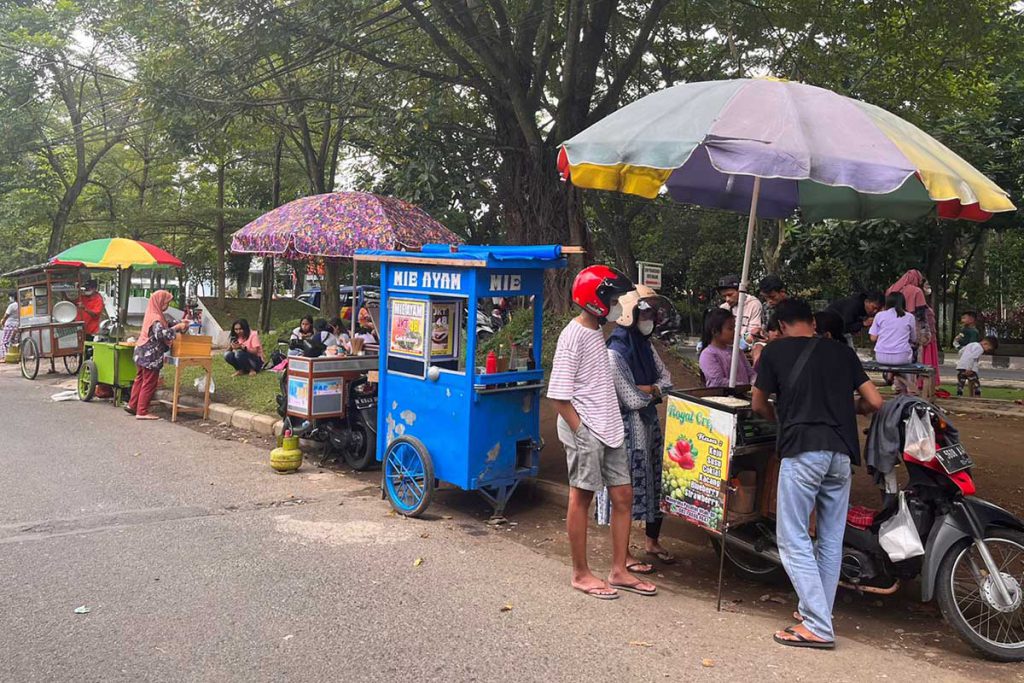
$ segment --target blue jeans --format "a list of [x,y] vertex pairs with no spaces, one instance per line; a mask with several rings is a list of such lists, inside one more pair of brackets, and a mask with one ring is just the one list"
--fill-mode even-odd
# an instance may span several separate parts
[[246,374],[252,371],[259,371],[262,367],[262,362],[258,356],[250,353],[243,349],[229,351],[224,354],[224,360],[236,370]]
[[[798,611],[804,618],[804,626],[817,637],[830,641],[834,640],[832,612],[839,579],[851,481],[850,457],[846,454],[822,451],[813,451],[782,459],[778,481],[777,526],[778,545],[784,567],[799,597]],[[812,510],[816,510],[816,543],[812,543],[809,533],[809,521]]]

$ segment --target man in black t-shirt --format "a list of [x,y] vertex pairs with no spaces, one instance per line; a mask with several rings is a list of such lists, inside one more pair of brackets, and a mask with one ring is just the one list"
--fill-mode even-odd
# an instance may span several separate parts
[[[809,305],[799,298],[781,301],[774,311],[784,337],[766,346],[761,355],[758,375],[752,396],[753,410],[763,417],[778,420],[780,466],[777,501],[777,538],[783,564],[799,597],[800,624],[774,634],[776,641],[786,645],[832,649],[835,640],[831,616],[841,568],[842,548],[850,489],[851,465],[861,463],[856,413],[869,414],[881,408],[882,398],[865,373],[855,352],[848,346],[815,338],[814,318]],[[809,535],[809,518],[816,509],[817,550]],[[767,400],[775,393],[775,407]]]

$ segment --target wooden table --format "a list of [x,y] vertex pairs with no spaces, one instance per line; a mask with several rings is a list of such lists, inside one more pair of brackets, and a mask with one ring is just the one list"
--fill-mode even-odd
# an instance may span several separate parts
[[[167,363],[175,367],[173,392],[171,406],[172,412],[171,421],[175,423],[179,412],[201,414],[204,420],[209,419],[210,391],[212,380],[212,356],[194,356],[172,357],[167,358]],[[188,367],[199,367],[204,369],[205,375],[204,403],[202,407],[179,406],[182,369]]]

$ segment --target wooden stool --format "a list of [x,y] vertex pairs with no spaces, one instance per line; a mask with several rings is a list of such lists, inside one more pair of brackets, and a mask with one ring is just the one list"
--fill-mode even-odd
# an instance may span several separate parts
[[[167,362],[175,367],[173,393],[171,407],[172,411],[171,422],[175,422],[179,412],[201,414],[204,420],[209,419],[210,391],[212,380],[212,357],[175,357],[171,356]],[[200,367],[204,369],[205,373],[204,403],[202,407],[179,406],[180,389],[182,369],[189,367]]]

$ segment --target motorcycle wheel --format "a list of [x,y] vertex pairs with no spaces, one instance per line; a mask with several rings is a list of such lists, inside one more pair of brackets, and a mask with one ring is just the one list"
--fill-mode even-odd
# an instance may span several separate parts
[[375,443],[372,436],[360,419],[351,419],[350,424],[353,438],[359,443],[357,448],[344,450],[343,457],[346,465],[357,471],[363,471],[371,469],[377,465]]
[[941,561],[937,577],[936,599],[944,617],[959,637],[984,657],[997,661],[1006,662],[1024,661],[1024,533],[1014,530],[993,528],[986,532],[985,542],[1010,594],[1010,604],[1003,603],[978,551],[970,539],[965,539],[953,546]]
[[[766,584],[783,584],[789,580],[784,568],[769,560],[732,546],[726,546],[725,556],[727,564],[731,566],[735,574],[745,579]],[[717,554],[722,553],[722,544],[719,538],[711,537],[711,542]]]

